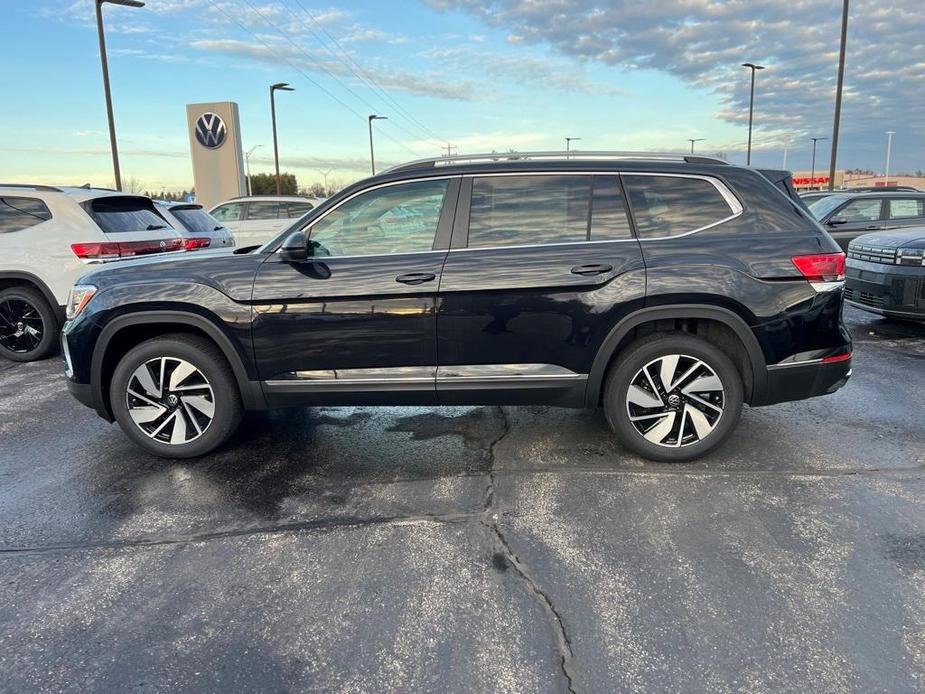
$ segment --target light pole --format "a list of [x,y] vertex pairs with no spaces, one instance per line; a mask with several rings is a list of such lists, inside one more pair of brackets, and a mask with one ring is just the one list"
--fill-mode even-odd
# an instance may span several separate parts
[[783,153],[783,162],[782,167],[785,171],[787,168],[788,151],[790,144],[789,138],[784,144]]
[[849,0],[844,0],[843,7],[840,43],[839,63],[837,79],[836,97],[833,127],[832,143],[829,172],[829,191],[834,190],[834,185],[839,134],[841,106],[844,74],[848,19]]
[[369,134],[370,154],[372,175],[375,175],[374,149],[373,142],[373,137],[372,122],[375,120],[383,120],[388,119],[388,117],[372,114],[368,116],[368,126]]
[[570,143],[573,141],[578,141],[583,138],[577,137],[565,137],[566,145],[566,154],[568,159],[570,155]]
[[751,70],[751,83],[750,96],[749,119],[748,134],[747,157],[747,165],[750,165],[752,138],[753,115],[754,109],[754,101],[756,70],[766,69],[764,67],[753,63],[745,63],[741,65]]
[[276,83],[270,86],[271,113],[274,155],[276,182],[276,187],[277,195],[281,195],[281,183],[279,167],[278,147],[275,105],[275,90],[288,91],[294,91],[294,89],[286,83]]
[[258,144],[253,147],[245,153],[246,174],[247,180],[247,192],[248,196],[252,196],[252,191],[251,176],[249,168],[249,159],[253,152],[258,148],[262,147],[264,145]]
[[334,170],[330,170],[325,171],[319,170],[317,171],[323,176],[324,182],[324,195],[328,197],[328,184],[327,186],[328,175]]
[[889,177],[891,154],[892,141],[895,131],[887,131],[885,133],[888,137],[886,157],[886,162],[884,182],[884,186],[889,186]]
[[827,140],[827,137],[813,137],[809,139],[813,140],[812,161],[810,181],[810,189],[812,189],[814,184],[815,165],[816,155],[816,148],[817,142],[823,140]]
[[105,1],[112,4],[138,8],[143,7],[144,3],[137,0],[96,0],[95,5],[99,45],[109,130],[113,163],[115,187],[118,191],[122,191],[121,176],[119,163],[111,94],[109,74],[102,13],[102,5]]
[[691,147],[691,154],[694,154],[694,147],[695,143],[699,141],[702,141],[706,138],[688,138],[689,143],[690,141]]

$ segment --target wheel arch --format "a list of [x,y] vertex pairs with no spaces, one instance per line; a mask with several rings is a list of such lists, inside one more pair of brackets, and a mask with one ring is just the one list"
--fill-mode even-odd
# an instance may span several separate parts
[[21,271],[0,271],[0,290],[15,286],[26,287],[30,287],[38,290],[43,296],[57,317],[59,327],[64,323],[64,314],[54,294],[45,282],[40,278],[32,273]]
[[[732,356],[743,378],[746,402],[760,399],[766,389],[767,374],[765,358],[757,339],[749,326],[737,313],[725,308],[704,304],[679,304],[673,305],[643,308],[623,318],[613,327],[604,340],[594,360],[587,382],[585,402],[586,406],[595,407],[599,406],[605,376],[611,364],[627,344],[632,341],[642,328],[651,328],[652,332],[659,330],[690,333],[696,336],[703,336],[699,329],[689,329],[692,325],[696,328],[698,322],[703,321],[722,326],[706,339],[727,351],[732,350]],[[727,342],[731,339],[736,341],[741,350],[737,355],[736,344]]]
[[246,409],[262,409],[265,405],[262,389],[257,381],[250,379],[244,355],[227,334],[207,318],[200,315],[181,311],[152,310],[132,313],[114,318],[103,327],[94,347],[91,363],[90,376],[94,393],[98,400],[98,409],[112,422],[112,412],[108,396],[109,381],[106,374],[111,375],[115,361],[143,339],[151,339],[160,335],[179,333],[189,333],[204,336],[219,348],[232,370]]

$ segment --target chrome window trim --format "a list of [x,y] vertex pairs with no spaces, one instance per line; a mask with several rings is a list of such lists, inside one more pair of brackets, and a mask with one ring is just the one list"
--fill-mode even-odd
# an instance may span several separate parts
[[[513,176],[638,176],[685,178],[705,180],[715,187],[733,213],[729,216],[707,225],[679,234],[658,237],[621,239],[569,241],[537,244],[523,244],[503,246],[489,246],[470,248],[450,248],[448,252],[463,252],[574,245],[637,242],[643,243],[685,237],[709,229],[737,218],[744,213],[744,208],[739,200],[723,182],[710,175],[682,173],[648,172],[618,171],[538,171],[516,172],[460,173],[406,179],[381,183],[355,192],[298,230],[302,232],[310,231],[312,227],[341,206],[360,195],[382,188],[422,181],[471,178]],[[318,256],[319,260],[326,258],[360,258],[383,257],[440,252],[445,251],[432,249],[424,251],[410,251],[392,254],[369,254],[330,256]],[[274,253],[282,252],[280,246]]]
[[818,293],[839,291],[843,289],[845,285],[845,280],[838,280],[835,281],[810,282],[811,287]]

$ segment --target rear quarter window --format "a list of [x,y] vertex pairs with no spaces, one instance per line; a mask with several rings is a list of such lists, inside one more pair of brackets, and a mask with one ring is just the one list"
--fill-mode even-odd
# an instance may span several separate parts
[[0,233],[20,231],[52,219],[51,213],[43,201],[35,198],[0,197]]
[[674,236],[698,230],[725,220],[734,215],[735,211],[716,187],[707,179],[666,176],[624,175],[624,184],[640,238],[657,238]]
[[177,208],[169,210],[189,232],[199,234],[210,233],[222,227],[220,223],[202,208]]

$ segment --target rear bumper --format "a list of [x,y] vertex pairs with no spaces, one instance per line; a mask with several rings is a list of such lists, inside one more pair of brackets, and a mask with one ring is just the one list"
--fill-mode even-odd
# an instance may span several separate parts
[[906,266],[893,266],[850,259],[848,264],[845,293],[845,299],[847,303],[858,308],[885,316],[925,320],[925,269]]
[[751,403],[755,405],[769,405],[782,402],[800,400],[833,393],[845,385],[851,375],[851,358],[846,360],[828,363],[820,361],[781,365],[774,365],[767,367],[767,387],[761,402]]

